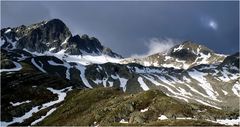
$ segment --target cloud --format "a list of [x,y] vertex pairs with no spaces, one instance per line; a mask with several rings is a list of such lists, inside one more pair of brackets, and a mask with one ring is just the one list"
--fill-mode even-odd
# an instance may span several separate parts
[[214,30],[217,30],[218,29],[218,25],[217,21],[212,18],[208,16],[203,16],[205,17],[201,17],[201,21],[205,27],[210,28]]
[[216,22],[212,20],[210,21],[209,22],[209,27],[210,27],[215,30],[219,27],[218,26]]
[[171,48],[179,43],[180,41],[176,39],[169,38],[165,39],[157,38],[152,38],[147,42],[145,42],[145,46],[149,49],[148,50],[146,53],[142,54],[135,54],[130,56],[134,58],[139,58],[148,56],[154,54],[163,52],[167,51]]

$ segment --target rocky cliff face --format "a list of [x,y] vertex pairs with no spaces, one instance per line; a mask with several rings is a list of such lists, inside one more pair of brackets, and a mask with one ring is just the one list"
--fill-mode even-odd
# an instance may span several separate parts
[[[54,19],[47,22],[46,21],[28,26],[22,26],[14,28],[10,28],[2,29],[1,33],[5,34],[2,34],[2,38],[5,42],[5,44],[1,47],[5,48],[5,47],[13,49],[26,49],[32,52],[45,53],[43,52],[48,51],[51,49],[56,48],[54,51],[56,52],[61,50],[61,44],[66,38],[71,36],[71,34],[69,30],[66,26],[62,21],[57,19]],[[12,43],[15,42],[15,44]]]
[[58,19],[54,19],[49,21],[44,21],[39,23],[28,26],[24,26],[24,25],[14,28],[3,28],[1,31],[1,48],[10,49],[24,49],[29,51],[32,52],[42,53],[47,52],[56,53],[60,51],[62,51],[67,54],[72,55],[86,55],[84,54],[93,55],[107,55],[113,57],[121,58],[123,57],[111,51],[111,49],[106,50],[107,48],[101,45],[100,41],[96,38],[93,37],[89,38],[88,35],[82,35],[81,37],[78,35],[73,36],[66,25],[60,20]]

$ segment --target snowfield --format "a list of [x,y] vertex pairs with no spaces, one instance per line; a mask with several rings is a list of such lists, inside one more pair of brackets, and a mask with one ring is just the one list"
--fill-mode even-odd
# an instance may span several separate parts
[[[71,55],[64,53],[66,50],[62,50],[56,53],[53,53],[49,51],[43,52],[45,53],[31,52],[26,49],[22,49],[30,53],[35,55],[36,56],[54,56],[61,60],[68,62],[72,62],[77,63],[83,65],[98,64],[102,64],[110,62],[113,63],[120,63],[120,61],[124,60],[121,58],[115,58],[107,55],[101,54],[102,55],[95,54],[91,54],[85,53],[82,55]],[[83,52],[82,50],[81,52]]]
[[62,50],[56,53],[52,53],[48,52],[47,54],[52,56],[56,56],[58,58],[62,60],[65,60],[67,62],[73,62],[78,63],[83,65],[98,64],[103,64],[108,62],[115,63],[121,63],[119,62],[123,59],[118,58],[114,58],[106,55],[95,55],[91,54],[87,55],[83,54],[85,55],[69,55],[65,53],[64,54],[65,50]]

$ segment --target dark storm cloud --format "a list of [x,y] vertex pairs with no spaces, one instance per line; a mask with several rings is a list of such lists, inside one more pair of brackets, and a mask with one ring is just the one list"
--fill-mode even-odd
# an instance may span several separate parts
[[238,2],[207,2],[201,1],[203,2],[2,2],[2,26],[14,26],[24,24],[29,24],[46,19],[55,18],[59,18],[63,20],[74,34],[83,34],[85,33],[98,38],[104,45],[125,56],[129,56],[133,54],[145,54],[146,52],[150,52],[148,48],[154,47],[151,43],[153,39],[158,40],[185,40],[192,40],[205,45],[214,50],[221,53],[233,53],[238,51],[239,46],[239,12],[238,10],[239,6]]

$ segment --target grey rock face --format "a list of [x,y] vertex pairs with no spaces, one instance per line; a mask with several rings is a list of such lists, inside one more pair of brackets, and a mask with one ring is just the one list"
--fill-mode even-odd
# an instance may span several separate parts
[[129,123],[133,123],[134,124],[140,123],[140,124],[144,123],[145,119],[144,121],[144,115],[139,112],[135,112],[131,114],[129,121]]
[[55,52],[61,50],[61,43],[64,42],[67,37],[71,36],[71,34],[69,30],[66,26],[62,21],[57,19],[54,19],[47,22],[45,22],[27,27],[28,30],[29,28],[29,32],[26,32],[27,35],[25,35],[20,39],[19,40],[16,46],[16,48],[21,49],[25,48],[30,51],[34,52],[35,51],[41,53],[47,51],[52,48],[56,48]]
[[85,34],[81,36],[77,35],[73,36],[72,35],[68,28],[61,20],[57,19],[54,19],[49,21],[45,21],[28,26],[24,26],[24,25],[14,28],[3,28],[1,31],[1,43],[5,43],[0,47],[8,49],[25,49],[31,52],[34,52],[43,53],[47,51],[54,53],[56,53],[62,50],[66,53],[70,55],[82,55],[86,54],[95,55],[108,55],[108,56],[121,58],[123,57],[115,53],[110,49],[103,46],[97,38],[93,37],[89,37],[89,36]]
[[223,62],[222,61],[222,65],[230,65],[231,67],[231,65],[235,66],[239,68],[239,59],[240,55],[238,51],[237,53],[236,53],[225,58]]

